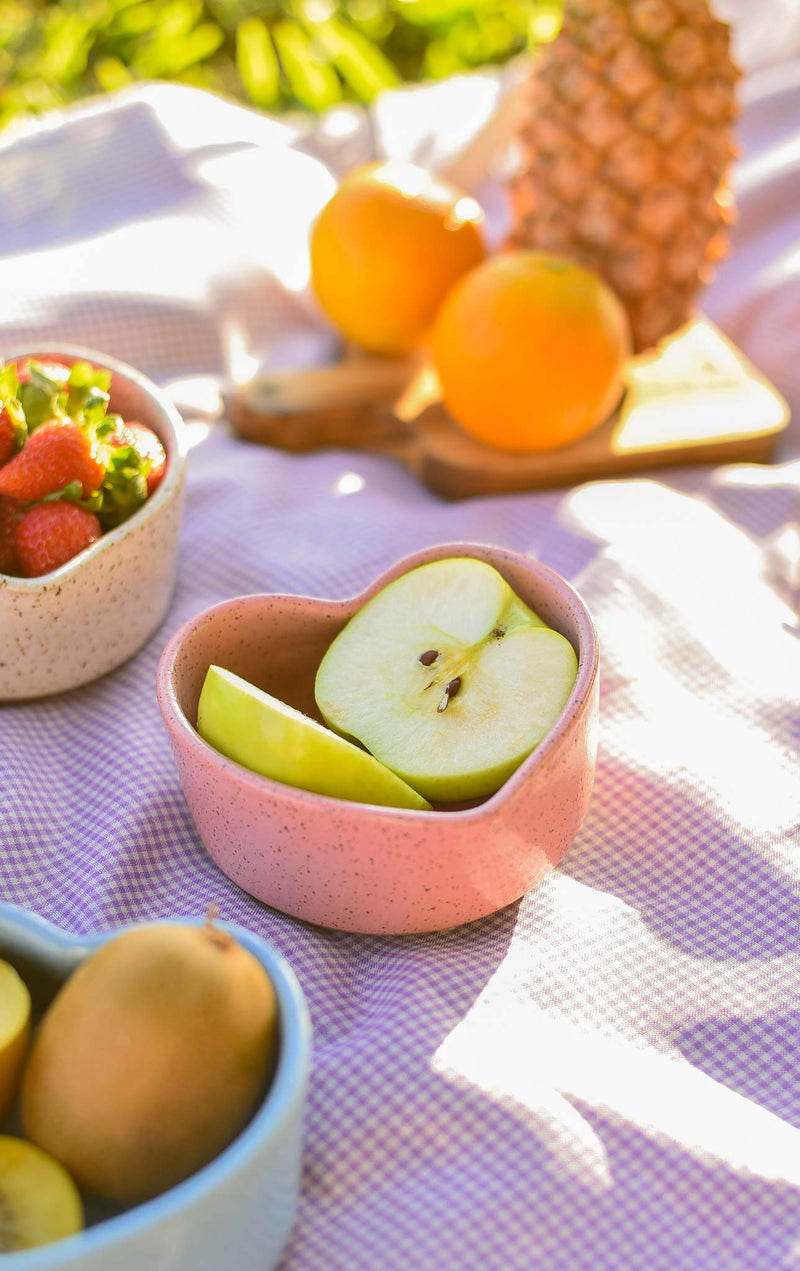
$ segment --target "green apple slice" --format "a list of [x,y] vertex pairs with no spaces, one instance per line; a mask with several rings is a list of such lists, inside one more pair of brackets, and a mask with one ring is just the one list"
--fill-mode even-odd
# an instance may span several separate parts
[[563,708],[576,678],[577,659],[571,644],[524,604],[493,566],[470,558],[453,558],[421,566],[400,577],[372,598],[334,639],[320,665],[315,684],[316,701],[323,716],[333,729],[358,740],[403,780],[433,802],[464,801],[493,793],[548,732]]
[[365,803],[428,810],[428,802],[370,754],[291,707],[228,670],[212,664],[207,673],[199,701],[197,726],[201,737],[227,757],[264,776],[311,792]]

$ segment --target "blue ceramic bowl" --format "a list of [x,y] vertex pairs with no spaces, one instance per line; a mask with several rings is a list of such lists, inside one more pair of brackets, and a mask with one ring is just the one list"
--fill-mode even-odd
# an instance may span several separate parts
[[[296,1210],[300,1184],[303,1120],[310,1056],[310,1024],[304,997],[297,981],[284,959],[253,933],[234,925],[223,924],[262,964],[272,979],[279,1003],[280,1051],[274,1078],[265,1099],[244,1131],[211,1163],[174,1188],[149,1201],[112,1216],[105,1216],[80,1234],[29,1251],[2,1255],[2,1271],[222,1271],[272,1271],[288,1239]],[[92,937],[73,937],[23,909],[0,902],[0,956],[15,965],[31,988],[36,1016],[59,985],[90,953],[120,931],[108,931]],[[203,919],[179,919],[200,926]]]

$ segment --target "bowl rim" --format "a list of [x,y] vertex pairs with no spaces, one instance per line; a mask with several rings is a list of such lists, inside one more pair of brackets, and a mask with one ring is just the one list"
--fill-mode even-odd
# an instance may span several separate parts
[[[179,1184],[154,1197],[58,1241],[2,1256],[3,1271],[57,1271],[62,1262],[66,1269],[77,1264],[76,1259],[100,1251],[152,1228],[206,1197],[235,1176],[294,1115],[296,1099],[304,1097],[310,1067],[311,1025],[307,1002],[296,975],[283,955],[263,938],[239,924],[219,921],[217,925],[235,937],[257,958],[271,978],[279,1002],[281,1041],[278,1062],[270,1087],[248,1125],[213,1160]],[[74,935],[21,906],[0,901],[0,940],[18,952],[39,961],[50,960],[62,969],[75,969],[88,955],[114,937],[141,925],[205,925],[206,918],[186,917],[135,921],[96,933]]]
[[171,499],[183,481],[188,451],[188,432],[180,413],[163,391],[144,374],[125,362],[96,350],[81,345],[43,342],[19,351],[1,351],[0,360],[7,362],[28,358],[39,360],[63,360],[68,364],[85,360],[129,382],[155,406],[165,434],[161,439],[166,445],[168,460],[165,475],[156,490],[131,517],[103,535],[86,549],[58,568],[37,578],[24,578],[0,573],[0,587],[26,593],[61,584],[89,561],[109,550],[130,532],[140,527]]
[[[168,730],[175,729],[195,754],[211,762],[257,793],[293,798],[313,809],[348,809],[366,818],[381,820],[388,816],[414,820],[447,817],[449,821],[473,822],[492,816],[498,805],[510,800],[535,771],[544,765],[564,736],[591,693],[598,672],[599,645],[596,627],[587,605],[575,588],[555,570],[525,553],[496,544],[456,541],[431,545],[400,558],[359,593],[337,600],[286,593],[253,593],[234,597],[207,607],[184,622],[173,634],[159,659],[156,688],[159,707]],[[300,604],[319,603],[346,609],[355,602],[363,603],[380,588],[417,566],[451,556],[473,556],[496,566],[504,559],[523,565],[560,591],[573,612],[578,630],[578,668],[574,685],[558,717],[543,739],[493,794],[471,808],[452,810],[432,810],[403,808],[359,802],[311,792],[259,775],[225,756],[201,738],[179,704],[173,681],[176,662],[186,637],[198,627],[223,612],[244,606],[287,601]]]

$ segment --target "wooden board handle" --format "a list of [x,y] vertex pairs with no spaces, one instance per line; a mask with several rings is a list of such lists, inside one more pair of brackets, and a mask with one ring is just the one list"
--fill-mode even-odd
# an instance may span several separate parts
[[306,414],[326,410],[358,409],[364,407],[390,406],[404,389],[415,372],[416,360],[411,358],[386,358],[363,355],[350,357],[333,364],[259,374],[236,390],[236,396],[252,415],[277,416]]
[[331,446],[383,449],[411,445],[414,439],[409,424],[395,416],[392,407],[414,377],[417,362],[415,358],[386,358],[358,355],[330,365],[258,375],[235,391],[226,402],[228,416],[239,435],[246,439],[300,452]]

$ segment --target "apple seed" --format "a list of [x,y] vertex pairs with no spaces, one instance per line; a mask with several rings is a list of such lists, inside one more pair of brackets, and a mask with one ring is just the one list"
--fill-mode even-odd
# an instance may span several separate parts
[[440,652],[432,649],[422,653],[419,657],[418,661],[424,666],[427,667],[433,664],[440,657]]
[[437,707],[437,713],[443,712],[447,707],[451,699],[457,695],[461,686],[462,678],[458,675],[447,683],[444,694]]

